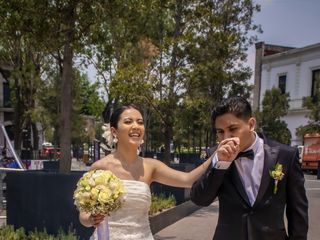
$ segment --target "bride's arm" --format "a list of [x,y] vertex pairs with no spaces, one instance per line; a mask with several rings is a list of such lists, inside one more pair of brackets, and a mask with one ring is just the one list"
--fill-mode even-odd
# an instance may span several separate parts
[[184,172],[172,169],[165,164],[157,160],[153,159],[149,161],[151,162],[153,167],[152,177],[151,181],[155,181],[166,185],[178,187],[191,188],[192,184],[206,171],[208,167],[211,167],[212,161],[212,156],[215,154],[211,154],[213,155],[206,160],[206,161],[196,168],[189,172]]

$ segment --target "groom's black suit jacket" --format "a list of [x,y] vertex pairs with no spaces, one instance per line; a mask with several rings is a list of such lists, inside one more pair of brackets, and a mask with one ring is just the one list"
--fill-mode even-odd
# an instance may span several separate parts
[[[241,181],[240,176],[234,163],[233,162],[227,170],[214,169],[211,165],[208,169],[193,185],[191,191],[191,199],[196,205],[206,206],[210,205],[217,196],[219,200],[219,217],[213,240],[283,240],[287,239],[294,240],[306,240],[308,228],[308,203],[304,186],[304,177],[299,165],[297,149],[267,139],[263,136],[259,136],[264,139],[264,146],[265,154],[264,165],[261,182],[257,197],[253,206],[251,206],[244,188]],[[273,193],[274,181],[269,175],[269,171],[276,163],[283,164],[284,177],[278,184],[278,190],[276,194]],[[284,213],[285,209],[288,222],[288,228],[286,233],[284,219]]]

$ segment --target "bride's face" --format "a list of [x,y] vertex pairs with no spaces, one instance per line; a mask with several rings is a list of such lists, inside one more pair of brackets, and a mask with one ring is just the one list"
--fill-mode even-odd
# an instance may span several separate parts
[[123,144],[129,143],[138,146],[140,145],[142,140],[143,140],[145,130],[144,123],[141,113],[137,110],[133,108],[129,109],[127,109],[121,114],[117,125],[117,129],[115,129],[115,133],[118,139],[118,144],[125,143]]

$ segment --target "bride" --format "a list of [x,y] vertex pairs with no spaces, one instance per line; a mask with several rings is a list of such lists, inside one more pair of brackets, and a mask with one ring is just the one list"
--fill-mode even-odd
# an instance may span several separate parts
[[[118,177],[123,180],[125,192],[124,203],[120,209],[111,213],[104,222],[105,216],[94,216],[84,212],[80,212],[79,217],[80,221],[84,226],[89,227],[103,228],[106,224],[109,229],[109,235],[111,240],[139,240],[154,240],[150,228],[148,214],[151,202],[151,195],[149,185],[154,181],[175,187],[190,188],[193,182],[199,178],[205,171],[211,163],[211,158],[195,169],[189,172],[183,172],[172,169],[160,161],[149,158],[145,158],[138,156],[137,151],[143,140],[145,131],[144,122],[140,111],[135,105],[128,105],[115,110],[112,115],[110,121],[111,139],[116,145],[115,151],[94,163],[90,169],[99,169],[110,170]],[[96,231],[90,239],[97,239],[97,229]]]

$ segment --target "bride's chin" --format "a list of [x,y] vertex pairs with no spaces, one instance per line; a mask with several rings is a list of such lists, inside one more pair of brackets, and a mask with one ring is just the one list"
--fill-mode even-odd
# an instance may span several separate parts
[[137,148],[141,145],[139,143],[134,141],[130,141],[129,144],[130,147],[138,149]]

